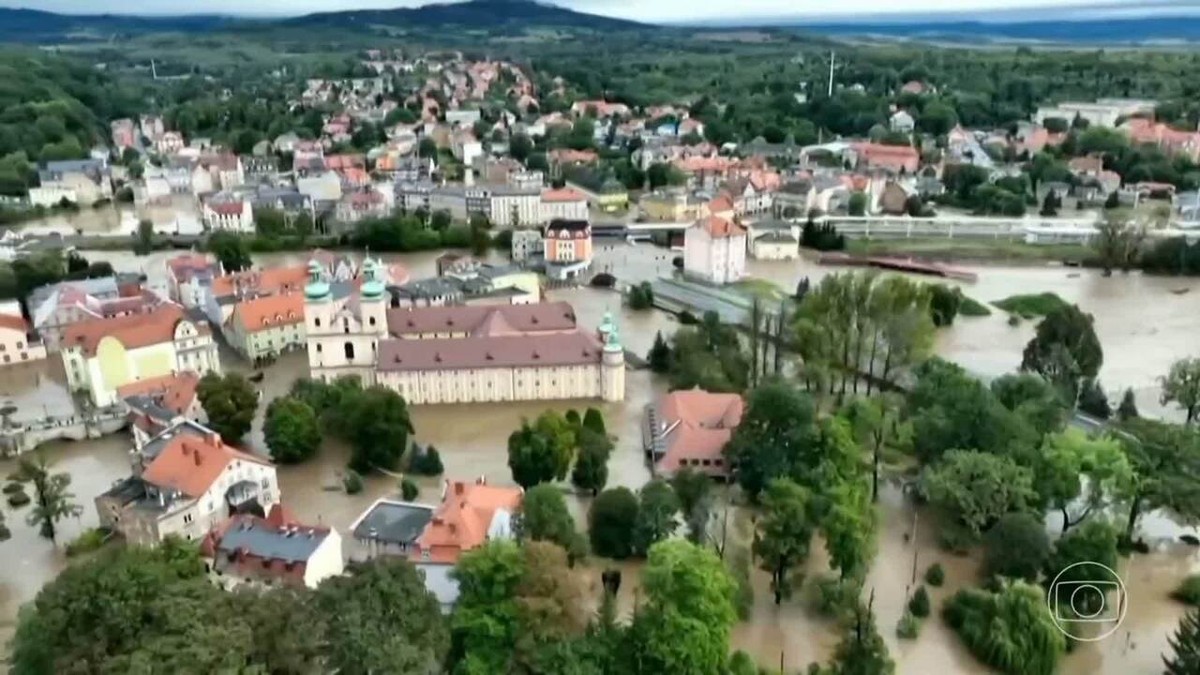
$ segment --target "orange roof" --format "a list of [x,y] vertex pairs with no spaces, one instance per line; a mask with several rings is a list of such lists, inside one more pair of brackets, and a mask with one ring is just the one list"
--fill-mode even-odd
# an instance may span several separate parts
[[710,217],[697,221],[694,226],[699,226],[706,230],[710,236],[715,239],[746,235],[746,229],[739,225],[727,219],[715,216]]
[[239,318],[244,329],[251,333],[279,326],[304,322],[304,296],[300,293],[290,293],[288,294],[263,296],[237,303],[232,316]]
[[308,278],[308,271],[305,265],[292,266],[246,271],[216,277],[213,281],[212,290],[215,297],[231,296],[239,287],[262,292],[272,292],[288,289],[302,289]]
[[155,486],[174,489],[192,498],[199,498],[212,486],[230,464],[237,460],[252,462],[263,465],[271,465],[265,459],[237,450],[225,444],[215,431],[206,437],[180,433],[172,438],[142,473],[142,479]]
[[[173,304],[164,304],[149,312],[116,317],[85,320],[68,326],[64,334],[63,347],[82,347],[86,356],[91,357],[95,355],[99,343],[103,337],[114,337],[127,349],[135,349],[173,340],[177,323],[186,320],[183,309]],[[207,332],[207,324],[197,324],[196,329],[202,333]]]
[[710,213],[715,214],[734,211],[734,205],[728,196],[723,193],[709,202],[707,206]]
[[25,333],[29,333],[29,327],[24,318],[18,315],[6,314],[0,314],[0,328],[21,331]]
[[698,389],[673,391],[661,399],[658,408],[661,427],[660,432],[665,441],[665,450],[659,465],[665,471],[672,472],[689,464],[687,460],[710,461],[703,471],[711,473],[724,473],[724,466],[716,466],[713,460],[721,459],[723,449],[741,420],[744,407],[741,395],[713,393]]
[[117,390],[118,396],[123,399],[133,396],[144,395],[155,399],[159,405],[177,414],[183,414],[191,405],[195,398],[200,377],[196,372],[186,371],[146,379],[120,386]]
[[543,202],[565,202],[586,201],[586,197],[582,193],[570,188],[563,188],[559,189],[553,189],[542,191],[541,198]]
[[724,171],[729,169],[732,163],[727,157],[690,157],[683,159],[677,160],[673,163],[677,168],[686,173],[693,173],[703,171]]
[[514,514],[522,504],[523,492],[520,488],[488,486],[481,481],[473,484],[456,481],[447,484],[443,501],[417,540],[411,556],[413,560],[418,561],[455,564],[462,552],[480,546],[487,540],[488,532],[497,511],[504,510]]

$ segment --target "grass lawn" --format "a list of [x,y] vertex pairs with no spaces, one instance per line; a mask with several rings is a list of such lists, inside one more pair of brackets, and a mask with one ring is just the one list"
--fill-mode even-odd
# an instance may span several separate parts
[[1000,300],[995,301],[991,304],[1005,311],[1029,319],[1044,316],[1055,310],[1068,305],[1068,303],[1054,293],[1048,293],[1016,295]]
[[755,278],[747,278],[737,282],[732,285],[733,289],[742,294],[751,297],[757,297],[765,301],[777,302],[784,298],[789,297],[789,294],[777,285],[772,282],[763,279]]
[[952,239],[940,237],[936,238],[886,239],[870,239],[850,238],[847,242],[847,253],[863,255],[902,255],[949,261],[1019,262],[1044,261],[1081,261],[1091,255],[1090,249],[1084,246],[1069,244],[1033,245],[1018,241],[999,239]]

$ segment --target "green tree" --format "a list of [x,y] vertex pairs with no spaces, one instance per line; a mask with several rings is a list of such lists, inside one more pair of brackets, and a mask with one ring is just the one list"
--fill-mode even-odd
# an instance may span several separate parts
[[657,331],[654,342],[647,356],[647,360],[650,368],[653,372],[662,374],[669,370],[671,362],[671,351],[669,346],[663,337],[661,331]]
[[793,588],[792,571],[806,560],[809,554],[814,527],[812,515],[811,494],[804,488],[786,478],[772,480],[762,498],[762,515],[759,520],[752,551],[763,569],[771,575],[771,585],[777,606],[786,597],[790,597]]
[[612,442],[606,437],[587,428],[581,428],[577,431],[578,439],[578,454],[571,475],[572,484],[579,489],[589,491],[594,496],[605,487],[608,477],[607,463],[612,451]]
[[[1107,436],[1090,436],[1077,429],[1067,429],[1060,433],[1047,435],[1033,465],[1035,476],[1035,487],[1045,505],[1059,510],[1063,519],[1063,533],[1084,520],[1092,513],[1102,510],[1111,499],[1127,492],[1134,479],[1133,470],[1119,441]],[[1083,495],[1083,510],[1074,515],[1070,511],[1071,504],[1076,504]]]
[[640,555],[645,555],[654,544],[669,537],[678,527],[677,516],[680,506],[671,484],[661,479],[655,479],[643,486],[640,492],[638,515],[634,528],[634,551]]
[[547,541],[560,545],[575,560],[586,553],[586,542],[577,530],[562,493],[557,487],[549,484],[540,484],[529,489],[524,496],[517,528],[522,538],[535,541]]
[[508,441],[508,463],[515,482],[527,489],[539,483],[565,479],[571,467],[576,441],[576,432],[562,414],[548,409],[540,415],[531,425],[528,420],[523,420],[520,428],[510,435]]
[[1193,609],[1185,614],[1175,632],[1167,641],[1173,654],[1163,656],[1165,668],[1165,675],[1188,675],[1200,672],[1200,609]]
[[367,674],[380,672],[416,674],[432,672],[441,663],[449,644],[448,631],[436,599],[425,587],[422,576],[410,562],[400,559],[385,559],[351,566],[348,574],[327,579],[316,592],[315,603],[321,614],[327,617],[321,643],[326,662],[323,667],[343,673]]
[[235,233],[224,231],[219,231],[211,234],[206,243],[207,249],[216,257],[225,273],[231,273],[249,269],[252,264],[249,250],[244,238]]
[[200,381],[197,390],[197,396],[207,416],[208,426],[219,434],[226,442],[237,443],[250,430],[259,401],[257,392],[245,377],[237,373],[228,373],[222,376],[215,372],[208,372]]
[[736,617],[733,601],[735,584],[721,560],[711,551],[680,539],[671,539],[654,545],[650,550],[643,574],[642,590],[646,601],[637,611],[630,631],[632,660],[637,666],[633,672],[642,675],[658,674],[667,675],[717,674],[722,672],[728,658],[730,633]]
[[406,476],[400,481],[401,496],[404,501],[408,502],[412,502],[416,500],[420,493],[419,485],[413,480]]
[[459,585],[459,595],[451,622],[452,643],[450,657],[453,673],[468,673],[508,672],[518,629],[518,608],[515,600],[516,590],[525,572],[521,549],[513,541],[493,540],[466,553],[461,557],[452,573]]
[[606,490],[600,493],[593,502],[588,515],[589,536],[592,550],[596,555],[617,559],[626,559],[635,553],[635,530],[638,521],[639,503],[637,498],[628,488],[618,487]]
[[[1044,572],[1046,579],[1060,583],[1083,582],[1096,579],[1096,574],[1102,572],[1095,564],[1103,565],[1115,570],[1119,563],[1118,552],[1119,528],[1104,519],[1092,519],[1073,529],[1058,539],[1051,554],[1045,564]],[[1093,565],[1076,565],[1076,563],[1093,563]]]
[[1124,422],[1139,417],[1139,412],[1137,408],[1135,397],[1132,388],[1127,388],[1125,391],[1121,401],[1116,412],[1118,420]]
[[19,459],[16,471],[10,476],[12,480],[32,486],[34,494],[34,504],[26,519],[29,525],[38,527],[41,536],[57,544],[57,523],[68,517],[79,517],[83,511],[82,507],[74,502],[75,496],[70,490],[71,476],[65,473],[51,473],[51,467],[43,451],[31,456],[27,455]]
[[938,463],[926,469],[921,479],[920,487],[926,498],[967,529],[972,535],[977,536],[997,522],[1003,514],[1024,511],[1037,502],[1033,473],[1030,469],[1017,465],[1011,458],[973,451],[953,450],[946,453]]
[[321,635],[325,627],[325,620],[318,611],[314,596],[308,589],[287,586],[258,590],[242,585],[231,597],[232,602],[231,615],[243,617],[253,637],[248,663],[267,664],[277,672],[302,673],[319,669],[324,662],[325,655],[321,641],[313,638]]
[[795,387],[780,381],[771,381],[751,391],[748,397],[745,413],[724,451],[729,464],[738,466],[737,479],[743,490],[754,499],[772,479],[791,475],[802,457],[811,452],[818,441],[815,410],[811,398]]
[[831,566],[839,570],[842,580],[858,580],[865,576],[869,564],[875,553],[875,538],[877,527],[876,513],[872,504],[870,489],[862,480],[847,480],[839,483],[827,491],[827,502],[820,520],[820,527],[830,558]]
[[516,133],[511,138],[509,144],[509,154],[515,159],[520,162],[524,162],[530,155],[534,146],[529,136],[523,133]]
[[341,403],[339,415],[352,447],[349,467],[361,474],[379,468],[395,471],[406,452],[413,429],[406,402],[400,395],[387,387],[378,385],[359,391],[354,391]]
[[1062,399],[1061,392],[1045,379],[1031,373],[1014,373],[1002,376],[992,381],[990,388],[998,401],[1006,408],[1021,417],[1041,436],[1061,429],[1066,419],[1067,406]]
[[1184,410],[1186,422],[1190,426],[1200,418],[1200,358],[1185,358],[1173,363],[1168,374],[1159,379],[1162,387],[1161,400],[1162,404],[1174,403]]
[[147,219],[143,219],[139,221],[137,232],[134,237],[133,247],[134,253],[140,256],[149,254],[154,249],[154,236],[153,223]]
[[606,425],[602,414],[599,409],[592,407],[588,407],[583,415],[582,426],[596,434],[603,436],[607,435]]
[[1063,306],[1052,311],[1038,324],[1035,335],[1025,347],[1021,369],[1037,373],[1063,389],[1072,401],[1077,398],[1082,380],[1095,379],[1103,362],[1103,351],[1094,329],[1094,320],[1092,316],[1083,312],[1076,306]]
[[863,216],[866,210],[868,201],[867,195],[859,190],[851,193],[848,202],[848,212],[850,216]]
[[1125,532],[1126,539],[1132,539],[1140,515],[1147,510],[1165,509],[1170,512],[1182,523],[1200,523],[1200,434],[1185,427],[1137,417],[1124,423],[1122,441],[1135,477],[1123,497],[1130,507]]
[[689,467],[683,467],[672,476],[671,484],[679,501],[681,513],[688,528],[688,537],[693,543],[704,544],[712,497],[711,497],[713,482],[710,477]]
[[962,589],[947,601],[943,613],[944,619],[959,636],[974,655],[986,664],[1008,675],[1052,675],[1056,670],[1058,661],[1066,648],[1066,640],[1046,608],[1044,594],[1040,588],[1021,582],[1005,582],[996,593],[978,589]]
[[444,468],[436,447],[430,445],[421,450],[414,448],[414,452],[410,459],[410,471],[421,475],[430,476],[438,476],[444,474]]
[[984,538],[985,548],[984,568],[987,574],[1019,579],[1034,582],[1050,554],[1050,541],[1040,520],[1027,513],[1010,513],[1004,515],[986,533]]
[[418,155],[422,158],[436,158],[438,154],[438,148],[436,142],[431,138],[425,137],[427,138],[422,138],[418,145]]
[[[1097,226],[1097,232],[1092,241],[1092,246],[1101,265],[1104,277],[1111,276],[1112,270],[1118,267],[1128,271],[1136,259],[1145,232],[1135,225],[1130,214],[1127,210],[1111,207],[1107,203],[1102,217]],[[1116,196],[1116,191],[1110,196]]]
[[895,666],[889,654],[886,644],[877,630],[875,617],[871,607],[857,603],[853,620],[844,630],[843,636],[836,649],[830,666],[827,670],[828,675],[890,675],[895,672]]
[[873,501],[877,499],[882,451],[888,447],[900,450],[907,449],[911,443],[912,425],[901,420],[900,409],[901,401],[893,395],[879,395],[871,398],[856,398],[843,409],[842,416],[849,421],[857,443],[871,454],[872,474],[871,496]]
[[268,405],[263,427],[264,439],[270,451],[272,460],[278,463],[289,464],[302,462],[314,456],[319,448],[322,440],[321,432],[316,414],[309,405],[300,399],[289,397],[281,397],[275,399]]

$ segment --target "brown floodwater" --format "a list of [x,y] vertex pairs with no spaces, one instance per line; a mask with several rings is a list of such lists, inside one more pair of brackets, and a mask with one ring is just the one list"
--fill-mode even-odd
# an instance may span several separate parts
[[[1119,275],[1106,279],[1093,272],[1050,267],[975,267],[979,281],[962,287],[975,299],[988,302],[1019,293],[1052,291],[1092,312],[1107,356],[1102,375],[1110,392],[1133,386],[1143,411],[1158,412],[1156,378],[1177,358],[1200,352],[1200,285],[1198,281]],[[641,457],[639,425],[642,407],[666,388],[647,371],[630,371],[625,402],[608,404],[590,401],[460,406],[417,406],[411,410],[417,441],[438,447],[449,476],[512,483],[506,463],[506,436],[525,419],[547,410],[600,406],[618,442],[609,467],[611,485],[642,486],[650,475]],[[901,673],[987,673],[936,617],[925,621],[919,640],[898,641],[894,632],[910,589],[915,557],[918,576],[936,560],[947,570],[947,585],[930,591],[936,609],[944,597],[977,580],[978,560],[940,552],[932,523],[917,519],[914,538],[914,511],[891,485],[881,494],[879,551],[868,578],[879,625]],[[1116,637],[1080,648],[1063,660],[1062,673],[1097,675],[1159,672],[1165,641],[1183,611],[1167,595],[1180,578],[1200,566],[1191,550],[1170,547],[1128,560],[1122,572],[1130,593],[1129,615]],[[734,628],[733,645],[752,653],[763,666],[793,671],[827,658],[838,641],[829,620],[814,612],[804,593],[776,608],[772,602],[767,575],[756,570],[752,575],[757,597],[751,618]],[[278,469],[285,502],[303,519],[345,529],[376,498],[399,494],[395,477],[369,476],[362,494],[347,496],[339,486],[348,448],[330,440],[316,459],[302,466]],[[14,538],[0,547],[0,638],[7,637],[19,608],[64,567],[64,557],[24,522],[25,512],[4,508]],[[937,352],[981,374],[997,375],[1015,368],[1034,327],[1029,322],[1012,328],[1000,312],[990,317],[962,320],[938,335]],[[60,471],[70,472],[83,517],[63,524],[64,541],[97,522],[91,499],[127,472],[129,442],[121,435],[95,441],[49,444],[45,449]],[[550,291],[551,299],[571,301],[584,325],[597,325],[606,311],[616,315],[625,347],[644,355],[658,330],[669,335],[677,324],[662,312],[631,312],[614,293],[583,288]],[[71,406],[59,365],[54,361],[5,370],[0,378],[0,402],[17,405],[16,419],[35,418]],[[670,272],[672,253],[651,246],[601,245],[597,266],[626,280]],[[817,280],[837,270],[805,261],[767,263],[754,261],[749,272],[790,289],[802,276]],[[291,354],[266,369],[260,386],[267,401],[281,394],[306,371],[303,354]],[[140,270],[159,282],[167,252],[139,258],[120,251],[89,256],[111,261],[118,270]],[[433,275],[436,253],[385,255],[386,261],[404,263],[414,277]],[[630,612],[637,595],[637,563],[621,563],[626,572],[619,605]],[[1143,523],[1151,538],[1168,538],[1184,531],[1160,515]],[[730,539],[745,545],[752,528],[746,513],[733,509]],[[811,578],[827,572],[827,559],[818,542],[805,573]],[[260,255],[260,265],[303,263],[304,254]],[[437,479],[421,479],[421,501],[436,503],[441,492]],[[263,405],[245,445],[264,452],[261,433]],[[590,499],[573,495],[568,501],[581,523]],[[226,368],[250,370],[226,353]],[[358,548],[347,538],[346,554],[353,557]],[[1185,287],[1193,290],[1184,296],[1170,291]],[[4,460],[0,470],[10,471],[13,460]]]

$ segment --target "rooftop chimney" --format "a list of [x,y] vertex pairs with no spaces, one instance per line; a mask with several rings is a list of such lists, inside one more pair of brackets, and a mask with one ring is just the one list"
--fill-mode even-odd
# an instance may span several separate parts
[[465,485],[460,481],[456,481],[454,484],[454,490],[456,495],[462,495],[465,490]]

